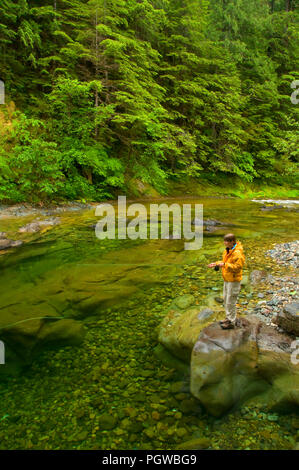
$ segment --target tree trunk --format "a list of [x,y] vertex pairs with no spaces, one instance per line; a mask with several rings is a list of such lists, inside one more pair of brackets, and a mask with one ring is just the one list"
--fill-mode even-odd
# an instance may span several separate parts
[[[97,28],[98,22],[98,12],[96,9],[95,27],[95,31],[96,35],[95,40],[96,62],[96,71],[95,69],[96,76],[96,80],[98,80],[99,79],[98,74],[98,65],[99,61],[98,54],[98,32]],[[98,106],[98,90],[96,87],[95,94],[95,108],[99,107]],[[96,123],[95,128],[95,137],[97,140],[98,136],[98,127]]]
[[92,172],[90,168],[84,168],[84,173],[86,177],[87,178],[89,183],[92,184],[93,182],[92,176]]

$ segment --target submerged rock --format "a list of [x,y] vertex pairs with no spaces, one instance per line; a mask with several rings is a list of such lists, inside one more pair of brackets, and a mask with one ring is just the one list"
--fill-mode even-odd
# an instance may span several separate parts
[[98,420],[101,430],[109,430],[114,429],[118,421],[117,417],[114,416],[109,414],[110,413],[105,413],[101,415]]
[[280,205],[273,205],[271,206],[262,206],[260,209],[263,211],[272,211],[278,209],[284,209],[284,206]]
[[207,438],[197,438],[189,441],[187,441],[181,444],[177,447],[179,451],[180,450],[196,450],[207,449],[211,444],[210,440]]
[[299,405],[299,365],[291,364],[291,350],[292,338],[284,334],[279,333],[275,329],[260,322],[258,318],[252,315],[249,320],[240,317],[239,326],[231,330],[223,330],[218,323],[213,323],[202,331],[192,351],[191,364],[191,392],[212,415],[219,416],[245,401],[253,398],[272,407]]
[[217,312],[206,308],[202,309],[196,307],[192,307],[185,311],[178,311],[171,309],[164,318],[158,330],[158,340],[164,347],[176,357],[186,362],[189,364],[193,347],[202,329],[209,323],[217,317]]
[[54,218],[53,218],[45,220],[32,222],[20,228],[19,231],[21,233],[35,233],[41,231],[42,229],[60,224],[60,220],[58,217]]
[[207,320],[213,316],[215,312],[211,309],[209,308],[205,308],[201,310],[197,317],[199,321],[203,321]]
[[44,344],[49,343],[54,344],[63,343],[63,345],[75,345],[79,344],[84,340],[85,332],[83,324],[75,320],[71,319],[64,319],[56,321],[47,323],[42,327],[37,336],[38,343],[42,342]]
[[81,323],[72,319],[66,319],[56,320],[53,311],[52,316],[27,319],[14,323],[16,324],[6,325],[0,329],[0,339],[4,341],[5,345],[8,349],[12,358],[3,367],[3,373],[10,373],[10,368],[16,364],[19,366],[30,364],[32,360],[45,345],[52,347],[66,345],[79,345],[83,340],[85,336],[85,329]]
[[193,304],[195,300],[194,296],[191,294],[185,294],[175,299],[174,302],[175,306],[176,306],[182,310],[187,308]]
[[219,228],[225,226],[234,226],[234,224],[228,222],[224,222],[214,219],[206,219],[202,221],[201,219],[194,218],[191,223],[195,226],[199,226],[203,225],[203,229],[210,232],[217,230],[217,228]]

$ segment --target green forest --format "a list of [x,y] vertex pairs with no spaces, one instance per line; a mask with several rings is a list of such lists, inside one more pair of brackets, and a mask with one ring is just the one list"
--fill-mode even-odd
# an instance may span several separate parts
[[94,201],[113,197],[120,192],[126,194],[130,181],[138,180],[153,187],[160,195],[168,194],[169,182],[194,180],[215,182],[240,180],[247,184],[265,182],[271,184],[296,186],[298,178],[298,125],[299,105],[290,96],[296,94],[294,81],[299,80],[299,2],[295,0],[89,0],[2,0],[0,6],[0,79],[5,87],[5,102],[0,105],[0,202],[80,200]]

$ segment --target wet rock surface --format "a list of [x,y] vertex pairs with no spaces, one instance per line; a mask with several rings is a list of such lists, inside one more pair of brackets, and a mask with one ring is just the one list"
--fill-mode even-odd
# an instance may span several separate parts
[[29,321],[20,322],[12,325],[8,328],[2,328],[0,331],[1,337],[5,342],[6,346],[10,349],[14,356],[16,361],[23,365],[30,364],[39,351],[46,346],[55,346],[78,345],[82,343],[85,335],[85,331],[82,323],[72,319],[60,319],[54,316],[49,318],[38,317]]
[[272,211],[278,209],[284,209],[284,206],[280,205],[274,205],[272,206],[262,206],[261,209],[263,211]]

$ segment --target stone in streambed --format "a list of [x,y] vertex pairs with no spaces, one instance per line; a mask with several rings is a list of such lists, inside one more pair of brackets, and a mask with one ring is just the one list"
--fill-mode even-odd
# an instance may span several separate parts
[[104,413],[99,417],[98,421],[100,429],[105,430],[110,430],[114,429],[118,421],[118,419],[114,416],[107,413]]
[[282,209],[285,207],[281,205],[272,205],[270,206],[261,206],[260,210],[265,211],[272,211],[278,209]]
[[180,450],[196,450],[207,449],[211,444],[209,439],[205,438],[196,438],[198,439],[193,439],[185,442],[181,444],[177,447],[179,451]]
[[174,300],[174,304],[179,308],[183,310],[186,309],[194,303],[195,299],[193,295],[189,294],[185,294],[185,295],[179,297]]
[[83,340],[85,335],[85,330],[82,324],[76,320],[70,319],[63,319],[58,321],[50,322],[46,323],[41,329],[37,336],[38,340],[45,344],[51,343],[53,344],[62,342],[63,344],[76,345],[80,344]]
[[35,233],[41,231],[42,229],[60,224],[60,220],[58,217],[54,218],[53,218],[45,220],[32,222],[20,228],[19,231],[21,233]]

